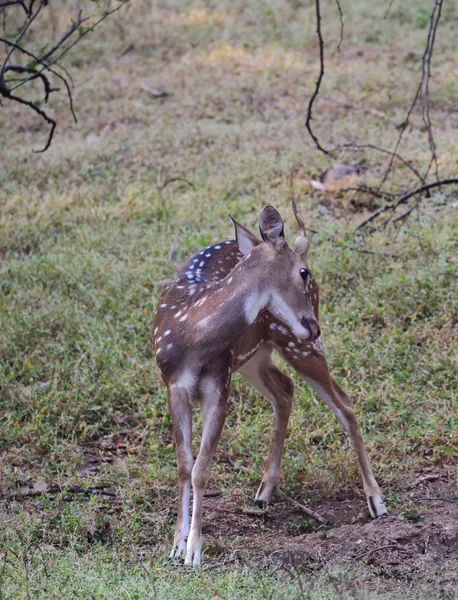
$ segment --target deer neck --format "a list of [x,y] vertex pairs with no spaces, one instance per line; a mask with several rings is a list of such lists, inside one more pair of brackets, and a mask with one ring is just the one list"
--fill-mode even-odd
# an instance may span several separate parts
[[197,329],[201,331],[203,336],[220,336],[224,332],[222,339],[230,345],[243,334],[250,325],[255,321],[259,314],[269,305],[271,297],[271,291],[260,278],[257,269],[249,266],[249,262],[245,259],[238,264],[225,279],[220,282],[214,289],[208,291],[201,300],[197,301],[196,306],[200,308],[199,303],[202,303],[202,309],[198,312],[206,314],[197,323]]

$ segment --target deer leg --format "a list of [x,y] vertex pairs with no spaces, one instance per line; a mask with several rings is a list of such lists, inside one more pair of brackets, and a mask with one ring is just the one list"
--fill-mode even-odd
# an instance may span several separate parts
[[351,407],[350,401],[346,393],[335,383],[330,374],[325,359],[312,359],[305,364],[301,368],[295,367],[323,400],[332,410],[346,431],[350,436],[357,455],[370,514],[374,518],[386,516],[387,511],[383,501],[381,491],[372,473],[367,456],[360,428],[356,417]]
[[275,491],[278,486],[280,477],[280,467],[289,418],[291,411],[294,385],[291,379],[278,368],[271,360],[271,348],[263,347],[246,363],[239,370],[248,381],[266,397],[272,405],[274,414],[274,430],[269,453],[261,483],[255,497],[255,505],[263,507],[270,502]]
[[169,389],[169,410],[172,420],[175,440],[178,469],[179,487],[179,495],[178,514],[172,550],[169,558],[179,557],[185,553],[189,531],[189,522],[191,479],[191,474],[193,466],[193,460],[191,444],[192,428],[192,414],[188,390],[172,384]]
[[191,526],[186,551],[185,564],[199,565],[201,557],[202,537],[202,512],[204,493],[210,474],[211,463],[226,417],[226,404],[231,371],[229,359],[217,372],[207,373],[202,376],[199,383],[200,398],[203,420],[202,435],[200,449],[192,471],[193,503]]

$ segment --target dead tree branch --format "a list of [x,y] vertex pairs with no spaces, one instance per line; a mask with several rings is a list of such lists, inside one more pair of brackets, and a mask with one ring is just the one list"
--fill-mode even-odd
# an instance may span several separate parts
[[307,516],[312,518],[321,524],[323,524],[327,521],[320,515],[314,511],[305,506],[289,496],[284,491],[277,487],[275,494],[283,501],[288,503],[293,506],[301,512]]
[[417,195],[437,187],[448,185],[458,184],[458,178],[449,178],[424,185],[403,195],[397,200],[382,207],[373,212],[367,217],[356,227],[356,231],[360,230],[369,223],[376,219],[380,215],[389,211],[394,211],[402,204],[406,203],[411,198]]
[[[402,165],[411,171],[422,185],[384,206],[379,208],[366,218],[356,229],[360,229],[375,219],[381,214],[391,210],[395,211],[398,206],[406,202],[413,196],[424,193],[430,198],[430,189],[443,185],[454,183],[454,179],[440,179],[437,151],[430,114],[430,95],[431,65],[437,32],[442,12],[443,0],[434,0],[429,19],[429,25],[421,63],[421,77],[404,119],[400,125],[396,125],[399,130],[393,150],[389,150],[372,144],[361,144],[353,142],[341,144],[333,148],[325,149],[312,129],[313,111],[314,102],[319,94],[325,72],[324,55],[324,43],[321,28],[321,9],[319,0],[315,0],[316,28],[319,46],[319,72],[314,91],[309,101],[307,110],[306,127],[318,150],[334,159],[335,154],[345,149],[358,150],[370,149],[385,154],[389,156],[388,164],[376,189],[367,190],[376,197],[380,193],[392,170],[395,161],[399,161]],[[430,158],[424,173],[399,153],[399,149],[405,133],[410,124],[415,110],[420,103],[421,109],[421,117],[427,136],[430,153]],[[340,40],[336,53],[340,48],[343,37],[343,15],[339,0],[335,0],[339,14],[340,24]],[[426,181],[433,166],[436,180],[435,185],[427,185]],[[396,220],[406,220],[415,209],[410,208]],[[393,0],[390,0],[385,15],[387,17],[393,5]],[[342,104],[344,108],[354,109],[354,106]],[[364,112],[370,112],[367,108]]]
[[[75,122],[77,122],[71,89],[73,82],[71,76],[60,62],[63,57],[84,37],[93,30],[110,15],[120,10],[129,0],[118,0],[114,6],[111,0],[107,0],[103,3],[95,3],[98,7],[98,13],[83,16],[83,10],[79,10],[73,23],[49,50],[40,52],[29,48],[27,44],[26,34],[32,29],[37,18],[42,11],[48,7],[48,0],[0,0],[0,9],[3,13],[11,7],[19,4],[24,9],[24,16],[22,24],[17,35],[12,35],[6,28],[6,19],[3,24],[4,34],[0,39],[0,43],[6,46],[7,50],[5,58],[0,61],[0,96],[29,108],[41,117],[44,121],[50,125],[48,136],[43,148],[34,152],[43,152],[50,147],[57,124],[56,120],[49,115],[46,109],[41,108],[41,103],[47,104],[51,94],[61,90],[51,82],[55,77],[63,84],[68,98],[70,111]],[[25,97],[12,93],[17,89],[35,80],[40,80],[43,86],[43,97],[41,101],[28,99],[26,91]],[[21,62],[16,60],[12,62],[13,56],[21,56]],[[21,77],[10,77],[14,72]],[[62,70],[64,74],[55,69]]]
[[307,130],[315,143],[316,147],[325,154],[333,158],[333,154],[322,146],[313,131],[311,127],[313,105],[319,93],[321,83],[325,73],[324,66],[324,44],[321,29],[321,23],[320,0],[315,0],[316,20],[317,29],[316,29],[319,45],[319,50],[320,68],[314,92],[309,101],[307,112],[306,123],[305,123]]

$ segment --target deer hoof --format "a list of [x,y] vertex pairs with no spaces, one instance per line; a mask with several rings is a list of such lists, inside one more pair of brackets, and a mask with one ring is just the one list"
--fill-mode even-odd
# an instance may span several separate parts
[[382,500],[381,496],[368,496],[368,503],[369,511],[373,519],[379,518],[383,518],[388,516],[388,512]]
[[173,560],[183,558],[186,550],[186,542],[175,545],[174,546],[169,555],[169,560]]
[[201,535],[191,533],[187,543],[185,559],[185,566],[199,566],[201,562],[201,552],[202,540]]

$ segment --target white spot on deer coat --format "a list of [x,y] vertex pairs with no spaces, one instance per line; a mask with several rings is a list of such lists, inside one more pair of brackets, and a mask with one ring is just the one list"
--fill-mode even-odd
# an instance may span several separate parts
[[197,326],[199,328],[204,327],[211,318],[211,314],[210,316],[205,317],[202,319],[198,321]]
[[312,342],[312,346],[316,353],[322,355],[324,354],[324,348],[321,336],[316,339],[316,340]]
[[171,334],[171,330],[169,329],[170,330],[166,330],[164,333],[164,337],[167,336],[169,336]]

